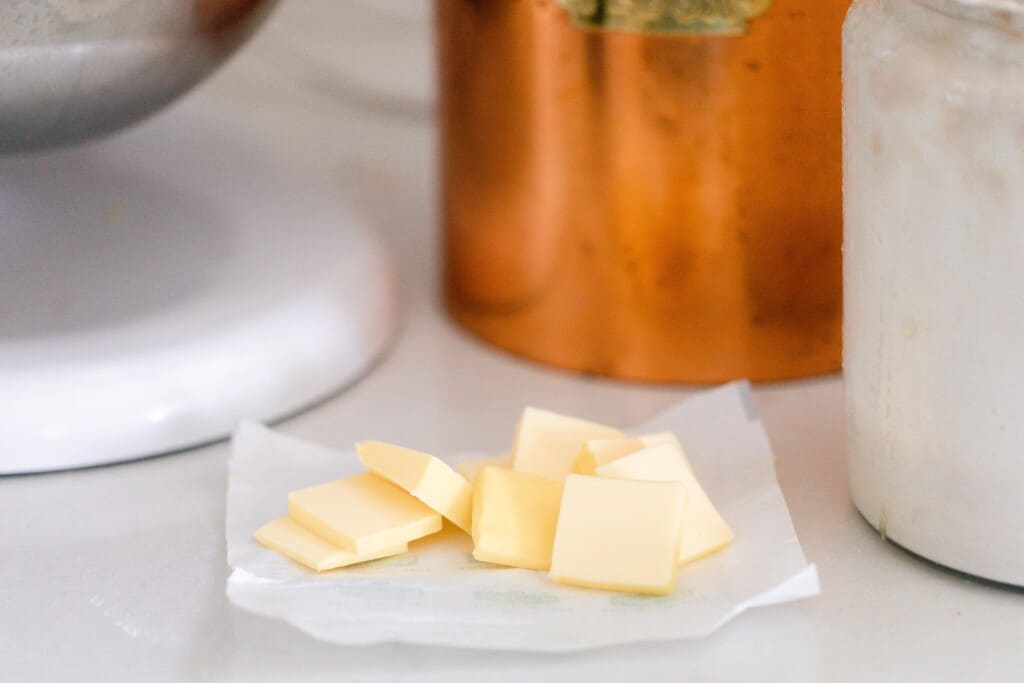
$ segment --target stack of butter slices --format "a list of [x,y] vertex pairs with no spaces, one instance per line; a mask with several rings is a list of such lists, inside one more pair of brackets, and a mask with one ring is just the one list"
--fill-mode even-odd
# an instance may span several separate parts
[[357,452],[367,472],[289,493],[288,516],[266,524],[255,533],[260,543],[319,573],[408,552],[409,543],[442,530],[443,519],[472,536],[475,558],[482,562],[547,572],[554,582],[592,588],[655,595],[673,592],[678,568],[718,551],[730,543],[734,534],[701,487],[675,434],[663,433],[631,437],[604,425],[528,407],[518,423],[511,452],[500,456],[460,463],[456,471],[436,456],[377,441],[357,443]]

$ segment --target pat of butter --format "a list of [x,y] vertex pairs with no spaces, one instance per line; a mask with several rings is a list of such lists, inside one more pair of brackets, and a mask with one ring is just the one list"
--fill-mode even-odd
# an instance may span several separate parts
[[574,464],[586,441],[596,439],[619,439],[624,437],[623,433],[616,429],[584,420],[533,408],[525,408],[518,425],[512,452],[514,470],[545,477],[562,483],[572,471]]
[[588,440],[584,445],[574,464],[574,472],[582,474],[595,474],[598,467],[637,451],[668,443],[679,445],[675,435],[670,432],[660,433],[631,438],[605,439],[596,439]]
[[674,433],[670,432],[660,432],[658,433],[650,434],[639,437],[645,449],[663,445],[672,445],[681,452],[683,451],[681,444]]
[[581,475],[571,475],[566,480],[553,551],[550,578],[559,583],[626,592],[660,595],[671,593],[674,589],[681,531],[686,498],[683,485],[677,482],[659,482],[610,479]]
[[596,468],[596,474],[600,476],[623,479],[661,481],[683,481],[687,478],[689,470],[683,451],[674,444],[667,443],[649,448],[639,450],[609,462]]
[[357,445],[357,451],[362,462],[369,470],[402,488],[468,533],[471,529],[473,487],[464,477],[454,471],[440,459],[425,453],[381,442],[362,442]]
[[509,469],[512,465],[512,453],[506,453],[501,455],[462,461],[456,465],[456,471],[464,477],[469,483],[474,483],[482,470],[486,467],[490,466]]
[[381,552],[441,530],[442,520],[440,515],[403,490],[373,473],[365,473],[358,475],[289,493],[289,516],[310,531],[333,544],[361,555]]
[[721,550],[733,540],[734,535],[731,529],[714,506],[697,480],[682,450],[671,444],[665,444],[628,455],[598,468],[597,473],[601,476],[621,479],[681,482],[686,490],[687,504],[684,520],[678,561],[680,565],[689,563]]
[[256,531],[255,539],[263,545],[311,569],[320,572],[336,569],[360,563],[392,556],[407,552],[409,546],[404,543],[394,547],[383,549],[373,553],[361,554],[339,548],[317,536],[287,516],[268,523]]
[[574,464],[573,471],[579,474],[593,475],[599,466],[645,448],[645,444],[638,438],[621,438],[619,439],[599,439],[589,440],[585,443]]
[[495,467],[485,467],[476,481],[473,504],[473,525],[474,557],[478,560],[498,564],[531,569],[545,569],[549,567],[562,494],[562,484],[543,477]]

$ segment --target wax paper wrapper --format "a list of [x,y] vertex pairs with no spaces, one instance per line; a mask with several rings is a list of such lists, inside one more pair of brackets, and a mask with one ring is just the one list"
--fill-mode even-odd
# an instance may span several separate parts
[[[320,640],[346,645],[398,642],[482,649],[563,652],[634,642],[690,639],[707,636],[745,610],[817,595],[819,586],[816,570],[805,559],[776,476],[771,448],[746,383],[736,383],[697,395],[629,431],[636,434],[671,430],[679,437],[706,492],[735,531],[736,539],[725,551],[682,568],[674,595],[647,597],[554,585],[543,572],[496,567],[473,560],[471,538],[453,527],[411,545],[408,554],[318,575],[255,543],[252,532],[267,521],[286,514],[288,491],[364,471],[355,454],[335,452],[276,433],[256,423],[243,423],[234,434],[229,469],[226,528],[228,561],[233,570],[227,583],[227,595],[235,605],[265,616],[280,618]],[[480,457],[476,454],[444,458],[453,464],[463,457]]]

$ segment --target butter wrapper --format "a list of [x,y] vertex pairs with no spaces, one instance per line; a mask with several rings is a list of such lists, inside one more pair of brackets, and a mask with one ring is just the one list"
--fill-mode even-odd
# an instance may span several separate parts
[[[804,556],[776,475],[771,447],[756,410],[749,384],[741,382],[698,394],[629,431],[638,434],[673,430],[679,437],[700,481],[737,536],[723,552],[681,568],[675,593],[655,598],[557,586],[542,572],[497,567],[473,560],[471,537],[453,527],[410,545],[410,553],[318,575],[255,543],[252,532],[267,521],[286,514],[288,491],[364,471],[355,453],[336,452],[274,432],[257,423],[244,423],[234,432],[229,468],[226,525],[228,563],[231,568],[226,594],[236,606],[269,617],[282,619],[317,639],[348,646],[395,642],[476,649],[566,652],[637,642],[681,640],[707,636],[748,609],[806,598],[820,593],[817,571]],[[479,454],[446,457],[451,464]]]

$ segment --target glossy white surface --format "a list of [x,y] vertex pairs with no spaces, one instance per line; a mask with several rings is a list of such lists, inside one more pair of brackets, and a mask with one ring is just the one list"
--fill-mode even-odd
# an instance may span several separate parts
[[[288,626],[231,609],[223,594],[227,572],[223,538],[226,447],[222,445],[161,459],[90,471],[0,480],[0,677],[14,681],[207,681],[303,683],[329,681],[795,681],[1017,681],[1024,664],[1024,594],[982,585],[942,571],[882,542],[850,505],[843,455],[842,385],[833,378],[757,389],[758,406],[774,444],[780,480],[809,560],[818,564],[824,593],[817,599],[747,614],[709,639],[690,643],[623,647],[576,655],[529,656],[396,646],[344,649],[312,641]],[[582,379],[527,364],[482,346],[451,325],[439,312],[431,128],[423,121],[376,119],[274,68],[281,28],[298,17],[287,4],[250,49],[202,91],[246,112],[254,124],[276,131],[340,187],[349,187],[398,256],[405,303],[402,334],[392,353],[364,382],[322,406],[282,425],[283,430],[336,447],[370,435],[439,448],[496,449],[509,442],[508,427],[526,402],[627,424],[675,401],[684,391]]]
[[261,133],[226,117],[213,99],[199,95],[151,123],[110,140],[45,155],[0,160],[0,268],[4,282],[0,303],[4,316],[0,352],[0,474],[79,467],[153,455],[222,438],[244,417],[280,418],[320,400],[361,375],[380,354],[395,328],[396,309],[393,267],[378,238],[344,205],[330,181],[261,143]]

